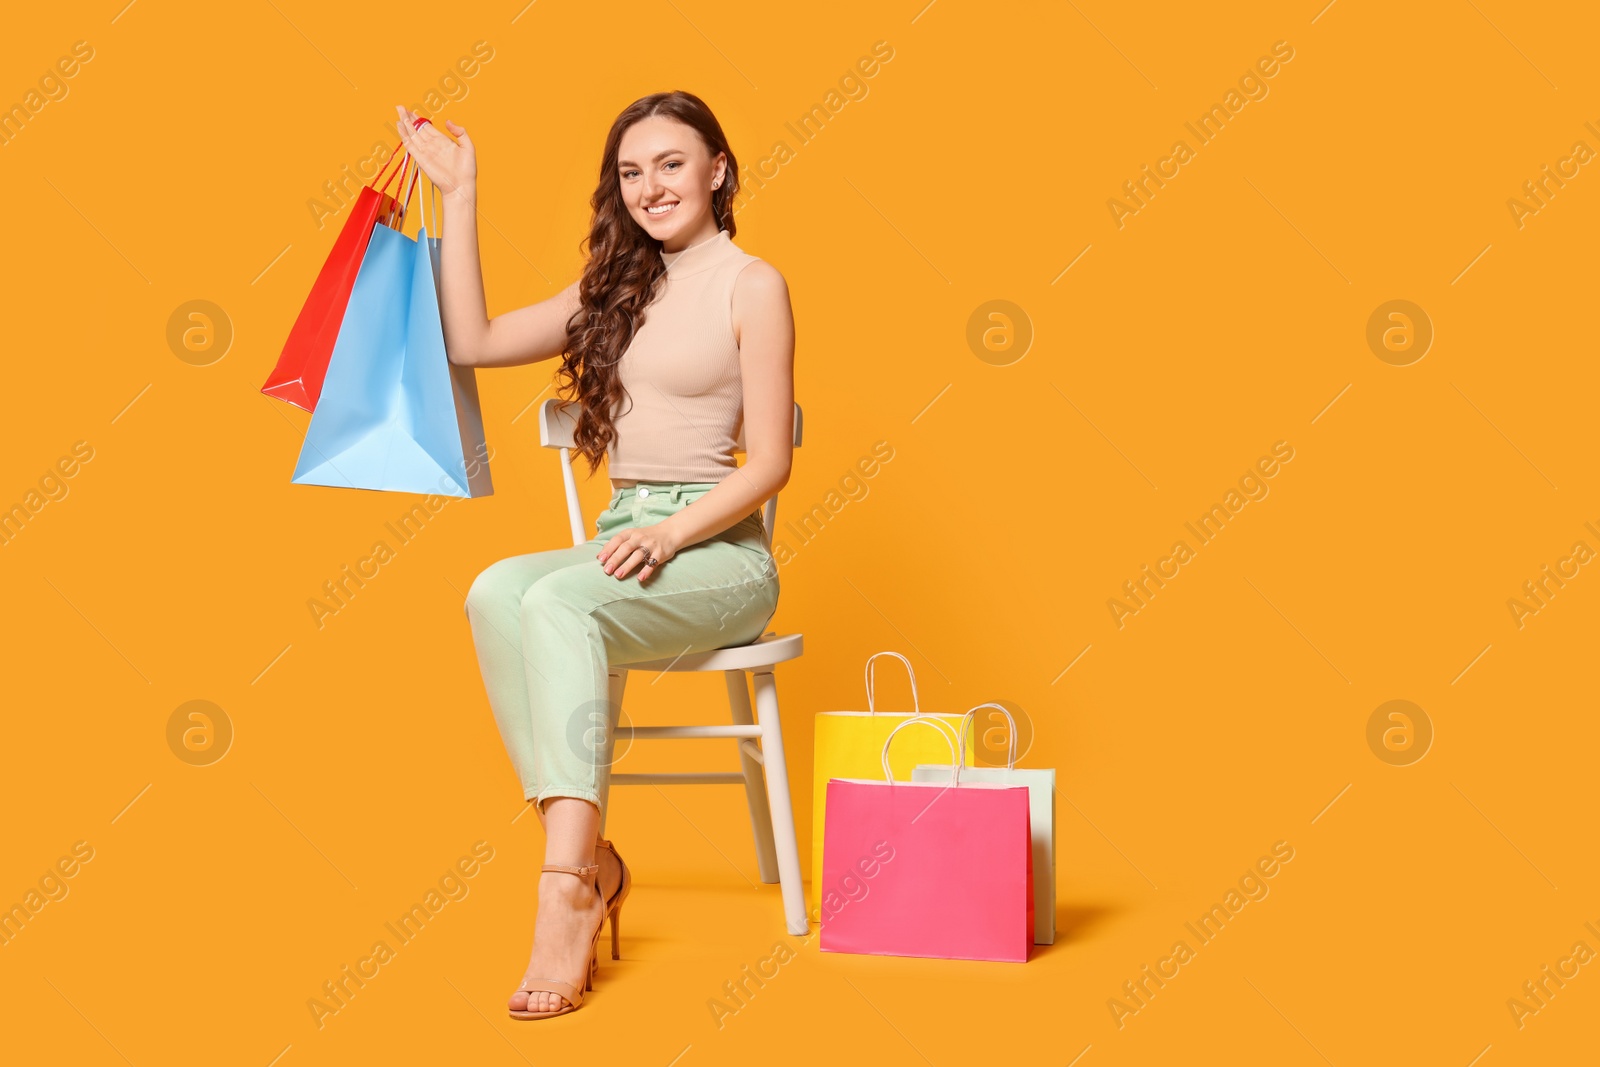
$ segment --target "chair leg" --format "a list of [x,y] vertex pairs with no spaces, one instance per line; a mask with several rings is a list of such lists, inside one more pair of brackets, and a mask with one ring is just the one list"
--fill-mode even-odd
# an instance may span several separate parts
[[[772,823],[761,764],[745,752],[741,739],[737,740],[745,781],[747,799],[756,850],[761,881],[770,884],[780,881],[773,836]],[[737,725],[750,725],[754,724],[747,686],[746,672],[742,670],[729,670],[724,672],[733,722]]]
[[[629,671],[622,668],[611,668],[608,673],[608,695],[611,720],[607,728],[613,738],[620,719],[620,712]],[[597,776],[597,788],[600,798],[599,836],[604,839],[609,804],[610,762],[599,768]],[[615,759],[614,743],[611,747],[612,759]]]
[[765,775],[781,884],[787,932],[794,935],[809,934],[798,849],[779,712],[779,706],[774,676],[769,667],[754,674],[755,710],[760,728]]

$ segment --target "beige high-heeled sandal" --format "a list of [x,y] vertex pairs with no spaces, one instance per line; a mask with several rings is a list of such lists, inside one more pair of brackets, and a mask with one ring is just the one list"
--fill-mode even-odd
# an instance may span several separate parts
[[[593,989],[593,978],[598,966],[598,941],[606,923],[604,911],[591,940],[590,963],[586,970],[583,990],[559,980],[544,978],[524,978],[516,991],[529,992],[550,992],[565,998],[567,1003],[553,1011],[542,1012],[509,1010],[510,1017],[517,1019],[534,1020],[550,1018],[577,1010],[582,1005],[584,993]],[[606,904],[598,884],[599,863],[582,866],[543,864],[540,870],[569,873],[581,877],[596,876],[595,887],[597,895],[601,897],[602,905]],[[613,918],[613,948],[615,953],[616,944],[615,907],[620,904],[620,898],[615,905],[611,905]]]

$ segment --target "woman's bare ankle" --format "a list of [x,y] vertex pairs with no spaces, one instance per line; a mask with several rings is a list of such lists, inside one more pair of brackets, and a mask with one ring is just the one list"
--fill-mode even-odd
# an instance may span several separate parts
[[546,901],[579,907],[589,900],[598,899],[595,884],[595,875],[581,878],[562,872],[543,872],[538,883],[538,892],[541,902]]

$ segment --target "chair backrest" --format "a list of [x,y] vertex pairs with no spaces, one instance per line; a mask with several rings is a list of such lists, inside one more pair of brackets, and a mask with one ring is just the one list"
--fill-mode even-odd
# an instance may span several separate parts
[[[541,404],[539,411],[540,442],[542,447],[559,449],[569,521],[575,547],[588,540],[572,464],[572,456],[579,404],[552,398]],[[777,494],[764,504],[764,519],[767,547],[770,552],[777,510]],[[795,402],[793,443],[795,448],[801,447],[803,436],[803,413],[800,405]],[[736,440],[735,451],[742,453],[746,450],[742,425]]]

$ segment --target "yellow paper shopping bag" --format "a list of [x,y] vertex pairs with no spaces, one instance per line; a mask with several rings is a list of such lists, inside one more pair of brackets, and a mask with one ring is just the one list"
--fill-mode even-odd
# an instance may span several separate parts
[[[915,715],[941,719],[955,729],[964,721],[961,714],[921,713],[914,672],[908,659],[899,653],[887,651],[874,654],[866,662],[867,711],[825,711],[815,715],[811,878],[808,895],[808,915],[812,922],[823,923],[853,895],[860,895],[858,886],[822,886],[827,784],[831,778],[882,779],[884,743],[898,724]],[[940,735],[941,731],[914,730],[903,732],[891,751],[890,763],[897,777],[908,780],[916,764],[949,760],[949,744]],[[874,660],[891,655],[905,664],[910,677],[913,712],[879,712],[875,707]],[[966,737],[966,760],[975,761],[972,737]]]

